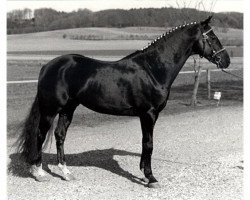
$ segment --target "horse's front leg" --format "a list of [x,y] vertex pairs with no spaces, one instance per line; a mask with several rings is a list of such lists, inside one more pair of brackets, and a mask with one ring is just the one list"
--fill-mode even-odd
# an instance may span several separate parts
[[155,123],[158,117],[158,112],[152,109],[148,111],[148,112],[141,115],[140,118],[141,125],[143,138],[142,139],[142,151],[140,164],[140,168],[144,174],[146,178],[147,180],[148,178],[148,187],[152,188],[156,188],[160,186],[158,182],[154,176],[153,175],[151,165],[151,158],[153,150],[153,131]]

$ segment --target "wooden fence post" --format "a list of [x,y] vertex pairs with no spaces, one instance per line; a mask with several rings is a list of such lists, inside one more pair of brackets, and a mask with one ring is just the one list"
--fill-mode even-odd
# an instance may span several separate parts
[[211,70],[209,69],[207,69],[207,90],[208,98],[210,101],[211,97]]
[[200,66],[198,66],[198,71],[195,75],[195,82],[194,86],[193,93],[191,101],[191,106],[196,106],[197,104],[197,93],[199,84],[200,76],[202,69],[201,71],[202,67]]

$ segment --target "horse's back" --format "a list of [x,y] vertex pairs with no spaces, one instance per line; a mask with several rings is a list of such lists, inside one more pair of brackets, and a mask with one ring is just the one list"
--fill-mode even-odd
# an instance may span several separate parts
[[108,107],[107,110],[115,109],[116,105],[122,109],[127,109],[131,107],[128,103],[124,101],[124,98],[130,95],[132,99],[132,91],[131,85],[134,80],[134,76],[136,73],[132,66],[128,67],[127,61],[113,62],[101,61],[75,54],[70,54],[55,58],[42,67],[39,77],[38,88],[38,92],[41,99],[48,101],[53,105],[57,104],[61,106],[65,105],[69,99],[73,99],[90,108],[99,112],[106,112],[102,107]]

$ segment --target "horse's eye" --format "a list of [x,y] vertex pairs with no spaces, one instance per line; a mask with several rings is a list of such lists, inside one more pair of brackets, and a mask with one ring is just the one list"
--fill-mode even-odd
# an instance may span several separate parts
[[212,40],[216,40],[218,38],[215,36],[210,36]]

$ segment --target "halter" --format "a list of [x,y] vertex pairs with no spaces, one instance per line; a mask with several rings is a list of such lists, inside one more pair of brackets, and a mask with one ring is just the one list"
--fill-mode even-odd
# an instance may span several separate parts
[[219,56],[215,56],[225,50],[225,48],[223,48],[217,51],[216,52],[212,46],[211,42],[209,40],[208,41],[209,37],[207,34],[213,30],[212,28],[207,31],[203,33],[202,32],[203,48],[203,54],[199,56],[202,58],[204,57],[205,52],[205,48],[206,42],[207,42],[212,50],[213,53],[212,58],[215,58],[215,62],[217,63],[217,67],[218,66],[221,59],[221,57]]

